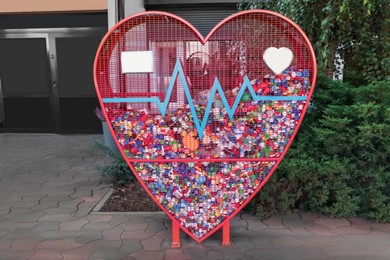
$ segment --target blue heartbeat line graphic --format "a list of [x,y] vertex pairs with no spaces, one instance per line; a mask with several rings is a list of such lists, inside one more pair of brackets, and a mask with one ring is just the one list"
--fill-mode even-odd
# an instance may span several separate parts
[[207,124],[210,112],[216,93],[218,92],[221,100],[231,121],[237,108],[246,89],[248,90],[254,101],[290,101],[294,100],[299,101],[305,101],[308,96],[258,96],[255,92],[247,76],[244,77],[243,82],[232,107],[230,107],[221,85],[217,77],[215,78],[204,114],[203,119],[200,124],[197,114],[189,89],[188,84],[180,60],[178,59],[175,65],[164,102],[162,103],[158,97],[122,98],[103,98],[103,103],[120,103],[124,102],[131,103],[145,103],[152,102],[156,104],[160,111],[162,116],[166,115],[170,99],[178,74],[182,82],[184,91],[190,107],[199,138],[202,139],[203,133]]

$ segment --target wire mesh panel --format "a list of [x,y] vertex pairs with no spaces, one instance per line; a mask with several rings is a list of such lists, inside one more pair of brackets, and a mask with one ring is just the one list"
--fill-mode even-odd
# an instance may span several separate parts
[[126,160],[148,192],[166,213],[199,243],[218,229],[222,223],[235,215],[258,191],[277,167],[287,150],[302,120],[313,90],[316,73],[316,66],[312,49],[306,37],[298,27],[289,20],[275,13],[257,10],[243,12],[227,18],[215,28],[205,39],[186,21],[169,13],[159,12],[147,12],[135,15],[117,24],[104,38],[97,52],[94,72],[96,87],[106,118]]

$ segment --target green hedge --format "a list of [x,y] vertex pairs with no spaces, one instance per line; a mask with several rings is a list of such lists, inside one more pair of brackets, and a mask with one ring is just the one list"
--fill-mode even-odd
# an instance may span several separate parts
[[311,105],[293,144],[284,160],[269,181],[259,193],[249,204],[246,209],[262,217],[266,217],[275,214],[285,214],[296,209],[330,215],[336,217],[362,216],[380,222],[390,222],[390,85],[389,81],[376,82],[366,86],[352,86],[345,83],[332,81],[320,74]]

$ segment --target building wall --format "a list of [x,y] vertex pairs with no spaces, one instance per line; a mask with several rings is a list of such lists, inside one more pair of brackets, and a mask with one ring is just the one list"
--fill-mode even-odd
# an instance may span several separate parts
[[[4,51],[0,60],[0,132],[46,132],[69,133],[92,133],[101,132],[101,123],[93,113],[93,109],[99,105],[93,85],[91,72],[93,65],[93,60],[97,47],[108,27],[110,18],[118,18],[118,7],[111,5],[116,2],[122,3],[123,18],[134,12],[143,10],[142,0],[0,0],[0,51]],[[144,0],[144,6],[146,10],[158,10],[170,12],[179,15],[193,24],[203,35],[207,35],[210,30],[219,22],[227,16],[237,11],[236,6],[236,0],[193,0],[189,1],[167,0]],[[25,56],[21,54],[21,50],[25,50],[29,54],[33,53],[31,44],[38,42],[36,49],[42,50],[41,60],[42,66],[36,66],[36,58],[27,59],[36,70],[31,77],[19,77],[19,64],[25,64]],[[33,76],[38,78],[37,74],[46,80],[40,84],[31,84]],[[77,67],[76,72],[85,76],[82,80],[75,79],[75,74],[68,72]],[[4,68],[9,68],[12,62],[16,63],[15,70],[4,73]],[[82,58],[84,65],[76,62],[82,53],[89,57]],[[26,82],[19,83],[15,81],[19,78],[24,78]],[[44,118],[38,110],[47,111]],[[27,122],[26,118],[32,118],[33,122]],[[6,60],[4,53],[10,54]],[[20,92],[15,91],[25,86]],[[42,120],[37,123],[37,116]]]
[[0,14],[35,13],[62,12],[107,12],[107,0],[0,0]]

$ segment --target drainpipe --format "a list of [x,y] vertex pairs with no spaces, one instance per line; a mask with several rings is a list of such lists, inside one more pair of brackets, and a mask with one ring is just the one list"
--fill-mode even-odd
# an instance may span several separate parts
[[124,17],[126,17],[136,13],[145,11],[144,5],[144,1],[142,0],[126,0],[128,1],[123,0],[119,0],[119,2],[124,2]]
[[139,12],[145,11],[144,5],[144,1],[142,0],[107,0],[108,16],[108,30],[118,22],[126,17]]

